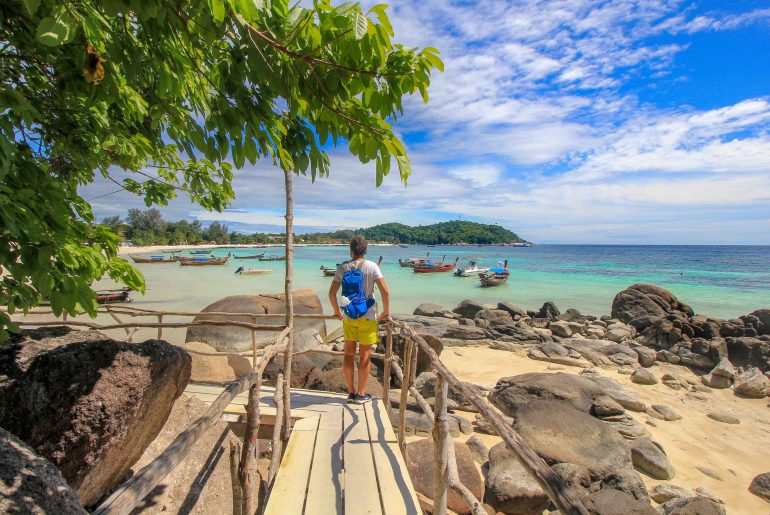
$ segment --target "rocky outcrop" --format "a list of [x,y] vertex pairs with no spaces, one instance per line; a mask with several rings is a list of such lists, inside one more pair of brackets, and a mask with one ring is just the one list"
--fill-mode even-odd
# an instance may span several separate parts
[[422,303],[413,311],[413,315],[434,317],[453,318],[460,318],[460,316],[440,305],[433,303]]
[[546,301],[540,309],[535,315],[535,318],[548,319],[555,319],[561,315],[561,313],[557,306],[551,301]]
[[645,437],[641,437],[631,442],[630,446],[631,450],[633,464],[636,469],[656,479],[665,480],[669,480],[673,478],[675,473],[673,466],[668,459],[664,450],[657,442]]
[[[225,320],[254,323],[250,315],[235,316],[215,315],[206,314],[216,312],[266,314],[285,314],[285,294],[261,294],[259,295],[238,295],[225,297],[205,307],[193,321],[221,321]],[[222,326],[194,326],[187,329],[186,342],[201,342],[211,345],[219,351],[228,352],[250,350],[252,345],[252,332],[245,328]],[[314,289],[301,289],[293,292],[294,310],[295,314],[323,314],[323,309],[319,298]],[[256,333],[258,346],[262,348],[273,343],[285,321],[281,317],[276,318],[258,319],[258,325],[277,325],[276,331],[260,331]],[[324,320],[295,320],[295,331],[299,332],[311,328],[316,329],[322,336],[326,335]]]
[[[430,436],[433,426],[433,419],[421,412],[407,410],[404,412],[405,420],[405,432],[408,435],[423,436]],[[473,425],[469,420],[449,413],[447,417],[449,435],[450,434],[454,439],[463,435],[469,435],[473,433]],[[394,413],[393,425],[395,431],[398,427],[399,413]]]
[[235,353],[220,353],[213,347],[207,344],[199,342],[189,342],[179,345],[191,356],[192,364],[190,381],[194,383],[229,383],[248,372],[252,369],[251,360],[246,356]]
[[636,370],[631,374],[630,378],[633,383],[644,385],[653,385],[658,383],[657,377],[650,371],[644,368],[641,368]]
[[584,506],[590,515],[659,515],[649,502],[637,499],[622,490],[611,489],[603,489],[588,495],[583,501]]
[[[190,514],[232,513],[232,494],[229,451],[230,445],[239,441],[226,423],[220,421],[198,439],[187,457],[166,476],[153,493],[145,498],[137,507],[137,511],[143,515],[152,514],[183,513]],[[176,401],[167,420],[160,433],[132,467],[129,475],[133,475],[151,462],[167,448],[181,432],[185,430],[199,417],[205,413],[207,406],[199,399],[182,395]]]
[[60,328],[52,330],[27,332],[0,350],[0,426],[14,433],[57,467],[70,485],[76,489],[83,505],[89,506],[118,481],[159,433],[171,410],[174,401],[182,392],[190,379],[191,357],[181,349],[162,341],[149,340],[141,344],[131,344],[110,339],[97,332],[73,332]]
[[692,308],[681,302],[669,291],[663,288],[648,284],[634,284],[616,295],[612,304],[611,316],[625,323],[636,321],[639,325],[632,324],[639,330],[645,328],[648,324],[641,319],[647,317],[662,318],[669,314],[673,314],[688,318],[694,314]]
[[748,489],[750,493],[751,493],[770,503],[770,472],[766,472],[758,475],[753,479]]
[[770,379],[766,376],[757,368],[751,368],[736,376],[734,392],[737,395],[750,398],[762,398],[770,395]]
[[514,427],[533,450],[549,463],[572,463],[581,465],[587,468],[593,477],[603,477],[620,470],[632,468],[631,455],[625,440],[608,425],[597,419],[562,402],[549,400],[541,400],[528,403],[518,409],[514,417]]
[[[433,498],[433,477],[434,451],[432,439],[421,439],[407,444],[406,463],[409,474],[416,491],[431,499]],[[482,480],[476,468],[471,452],[467,446],[460,442],[454,442],[458,476],[463,483],[477,499],[482,499],[484,493]],[[458,514],[470,514],[471,512],[464,500],[457,493],[450,489],[448,493],[448,508]]]
[[534,401],[546,400],[560,402],[588,414],[595,399],[604,394],[603,389],[593,380],[572,374],[562,373],[529,373],[499,379],[488,399],[504,413],[515,418],[518,410]]
[[709,500],[700,496],[694,496],[692,497],[680,498],[674,499],[663,504],[661,508],[664,515],[726,515],[726,510],[722,505]]
[[10,433],[0,427],[0,513],[11,514],[26,514],[43,515],[47,514],[66,515],[83,515],[87,513],[81,505],[77,495],[66,482],[57,468],[47,460],[37,455],[33,449]]
[[471,319],[475,318],[476,314],[480,311],[484,309],[489,309],[493,307],[480,302],[472,300],[463,300],[454,308],[453,312],[457,314],[463,318]]
[[550,502],[548,497],[537,482],[521,464],[517,458],[506,448],[505,444],[501,442],[490,449],[488,467],[486,475],[486,485],[485,502],[491,506],[498,512],[521,515],[539,515],[547,508]]

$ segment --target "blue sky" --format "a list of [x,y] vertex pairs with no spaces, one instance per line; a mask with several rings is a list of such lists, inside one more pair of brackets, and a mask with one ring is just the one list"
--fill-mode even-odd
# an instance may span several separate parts
[[[312,184],[305,177],[297,180],[297,223],[301,231],[365,226],[394,221],[417,225],[459,218],[501,224],[533,242],[552,243],[770,244],[770,5],[766,2],[688,2],[659,0],[423,1],[401,0],[388,2],[397,40],[411,46],[435,46],[441,50],[446,72],[435,75],[427,107],[416,97],[408,99],[396,129],[405,141],[414,169],[406,189],[392,173],[378,190],[374,185],[374,169],[347,155],[344,147],[332,151],[331,175]],[[234,208],[223,213],[206,213],[180,198],[165,209],[165,217],[224,221],[238,231],[277,230],[282,223],[282,179],[267,161],[237,172]],[[143,207],[142,201],[119,193],[93,201],[98,217],[124,213],[128,207]],[[109,183],[98,182],[82,191],[86,199],[115,188]]]

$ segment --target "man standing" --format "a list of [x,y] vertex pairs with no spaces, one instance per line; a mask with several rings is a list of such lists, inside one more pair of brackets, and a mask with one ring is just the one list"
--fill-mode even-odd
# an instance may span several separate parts
[[[370,358],[372,349],[378,341],[378,320],[385,320],[389,315],[389,291],[383,275],[378,265],[364,258],[368,244],[362,236],[354,236],[350,242],[350,252],[351,260],[339,265],[329,290],[329,299],[336,316],[343,321],[343,331],[345,343],[343,369],[344,376],[349,393],[348,402],[359,404],[368,402],[373,398],[365,391],[371,367]],[[373,293],[375,284],[379,289],[383,304],[383,311],[377,317],[377,308]],[[358,380],[354,388],[354,361],[357,343],[359,351]],[[336,294],[342,286],[342,310]]]

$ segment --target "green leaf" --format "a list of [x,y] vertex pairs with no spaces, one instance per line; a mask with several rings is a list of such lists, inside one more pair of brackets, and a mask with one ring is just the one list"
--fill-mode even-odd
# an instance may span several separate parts
[[353,13],[353,24],[354,34],[356,39],[359,40],[363,38],[367,34],[368,26],[368,21],[365,15],[359,10],[355,10]]
[[259,11],[262,7],[262,0],[236,0],[235,5],[236,11],[248,22],[253,22],[259,18]]
[[36,36],[38,41],[44,45],[54,47],[62,45],[73,40],[77,29],[77,25],[75,21],[68,12],[62,11],[55,17],[47,17],[41,20],[38,26]]
[[34,15],[38,8],[41,0],[23,0],[23,3],[30,15]]
[[208,0],[210,10],[211,10],[214,22],[220,24],[224,21],[225,15],[225,5],[224,0]]

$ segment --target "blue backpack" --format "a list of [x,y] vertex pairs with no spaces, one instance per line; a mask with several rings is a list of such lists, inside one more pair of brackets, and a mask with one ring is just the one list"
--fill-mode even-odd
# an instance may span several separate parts
[[363,317],[371,306],[375,303],[374,298],[367,299],[365,294],[363,273],[358,267],[364,262],[361,260],[356,268],[347,270],[343,275],[341,282],[342,295],[349,300],[349,304],[341,308],[350,319],[357,319]]

